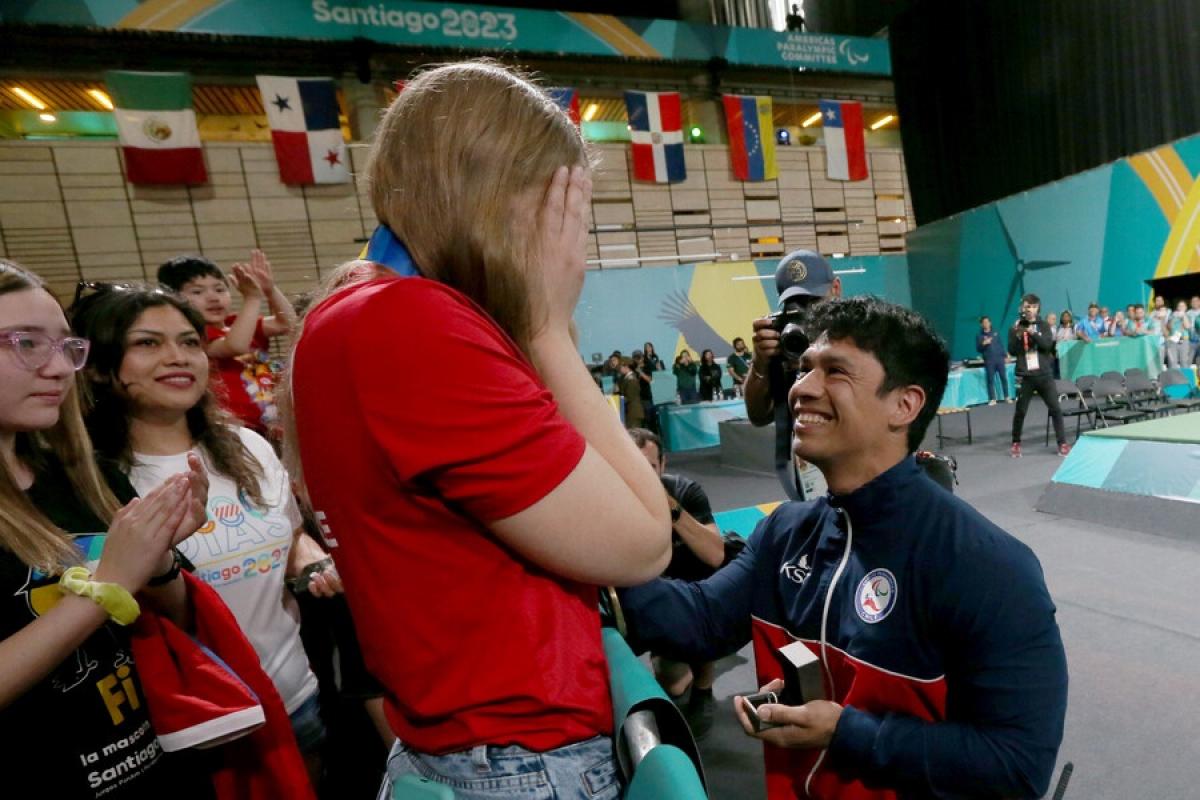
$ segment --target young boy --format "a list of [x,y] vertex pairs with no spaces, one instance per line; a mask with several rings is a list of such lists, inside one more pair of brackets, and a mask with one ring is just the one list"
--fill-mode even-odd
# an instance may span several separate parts
[[[275,284],[269,261],[261,250],[254,249],[249,263],[236,263],[231,268],[232,278],[243,298],[239,314],[231,315],[232,300],[228,279],[216,264],[201,255],[178,256],[160,266],[157,273],[159,283],[181,294],[206,322],[207,350],[217,380],[212,381],[224,407],[250,428],[272,439],[279,412],[274,403],[274,386],[280,367],[269,355],[270,338],[288,333],[293,327],[295,315],[291,305]],[[264,299],[272,315],[260,318]]]

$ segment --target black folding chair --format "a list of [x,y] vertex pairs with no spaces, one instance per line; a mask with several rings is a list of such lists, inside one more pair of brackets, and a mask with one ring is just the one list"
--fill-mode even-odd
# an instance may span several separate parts
[[1158,385],[1147,377],[1135,375],[1127,378],[1126,389],[1135,409],[1148,412],[1153,416],[1165,416],[1176,410],[1176,406],[1165,399]]
[[1101,378],[1092,386],[1092,392],[1096,405],[1096,418],[1107,427],[1109,422],[1116,422],[1123,424],[1147,419],[1149,414],[1134,407],[1132,400],[1127,395],[1124,387],[1119,383]]
[[1100,380],[1107,380],[1116,382],[1118,384],[1123,386],[1125,382],[1125,375],[1117,371],[1108,371],[1101,373]]
[[[1076,429],[1075,440],[1079,440],[1082,418],[1086,417],[1091,427],[1095,429],[1094,409],[1089,406],[1082,392],[1076,384],[1068,380],[1060,379],[1055,381],[1055,391],[1058,396],[1063,418],[1075,417],[1076,421]],[[1045,430],[1045,444],[1048,445],[1049,441],[1051,417],[1047,414]],[[1073,405],[1065,404],[1071,400],[1075,400]]]
[[1129,368],[1124,371],[1124,376],[1127,382],[1130,378],[1139,377],[1149,379],[1149,375],[1142,368]]

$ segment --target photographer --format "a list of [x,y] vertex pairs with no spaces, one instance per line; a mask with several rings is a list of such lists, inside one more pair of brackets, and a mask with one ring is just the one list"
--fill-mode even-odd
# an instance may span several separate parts
[[1013,421],[1011,455],[1015,459],[1022,457],[1021,440],[1025,416],[1034,393],[1038,394],[1045,403],[1054,425],[1060,456],[1066,456],[1070,450],[1065,438],[1064,425],[1053,376],[1056,343],[1054,333],[1046,322],[1038,317],[1040,299],[1035,294],[1026,294],[1022,299],[1020,316],[1010,329],[1008,337],[1008,352],[1016,358],[1015,373],[1020,385]]
[[799,250],[789,254],[780,261],[776,274],[776,285],[780,296],[779,305],[781,312],[754,320],[753,325],[754,356],[743,386],[747,415],[753,425],[761,427],[772,423],[776,406],[786,407],[787,392],[796,377],[795,359],[786,359],[781,345],[781,334],[787,315],[798,313],[814,303],[824,299],[842,296],[841,283],[823,257],[813,251]]

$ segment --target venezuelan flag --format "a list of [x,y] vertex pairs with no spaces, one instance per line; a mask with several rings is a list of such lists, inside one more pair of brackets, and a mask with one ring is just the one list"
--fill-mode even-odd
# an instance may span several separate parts
[[723,95],[723,102],[726,114],[733,171],[738,179],[744,181],[757,181],[777,179],[772,98],[759,96]]

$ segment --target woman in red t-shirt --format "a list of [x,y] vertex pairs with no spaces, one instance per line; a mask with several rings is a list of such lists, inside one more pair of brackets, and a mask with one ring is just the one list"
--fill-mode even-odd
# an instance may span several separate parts
[[[534,84],[492,62],[468,62],[431,69],[408,82],[377,130],[367,173],[379,222],[366,257],[391,269],[389,278],[363,269],[309,311],[293,352],[290,397],[305,485],[341,575],[368,667],[385,688],[385,714],[398,739],[387,764],[391,780],[415,773],[452,786],[457,798],[505,798],[540,787],[559,798],[614,798],[621,792],[612,750],[611,708],[594,586],[639,584],[660,574],[670,556],[669,514],[662,486],[592,382],[571,337],[571,318],[583,284],[591,186],[589,155],[578,130],[556,103]],[[414,364],[412,353],[440,366],[432,372]]]

